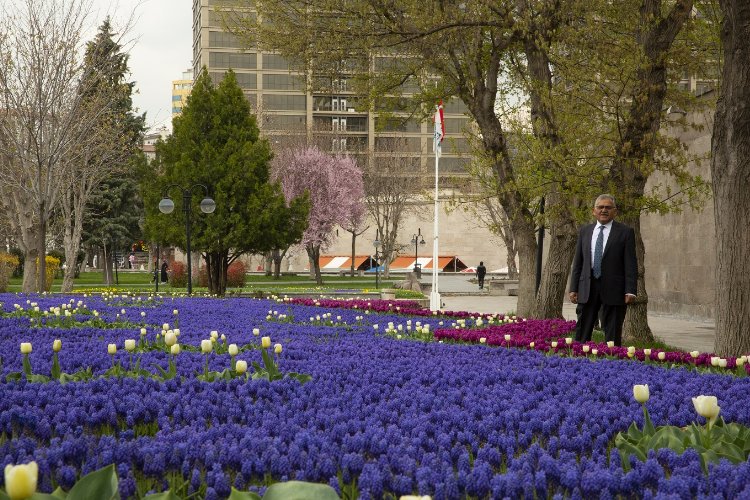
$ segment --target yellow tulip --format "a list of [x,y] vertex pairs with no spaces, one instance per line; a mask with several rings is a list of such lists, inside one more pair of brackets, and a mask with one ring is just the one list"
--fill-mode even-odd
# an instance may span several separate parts
[[36,462],[33,461],[27,464],[15,465],[9,464],[4,468],[5,489],[7,494],[11,500],[22,500],[30,497],[36,492],[38,473],[38,467]]

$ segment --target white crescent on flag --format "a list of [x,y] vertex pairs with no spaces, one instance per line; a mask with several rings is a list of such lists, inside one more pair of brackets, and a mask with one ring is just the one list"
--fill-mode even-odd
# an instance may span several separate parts
[[441,144],[445,135],[445,129],[443,111],[443,104],[441,100],[437,107],[434,116],[434,137],[433,150],[437,155],[441,155]]

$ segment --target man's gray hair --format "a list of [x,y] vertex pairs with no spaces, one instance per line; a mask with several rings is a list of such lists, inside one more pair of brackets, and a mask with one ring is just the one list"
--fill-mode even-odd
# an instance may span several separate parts
[[599,201],[602,200],[607,199],[611,201],[614,208],[616,208],[617,207],[615,199],[613,195],[607,194],[600,194],[596,199],[594,205],[595,208],[597,206]]

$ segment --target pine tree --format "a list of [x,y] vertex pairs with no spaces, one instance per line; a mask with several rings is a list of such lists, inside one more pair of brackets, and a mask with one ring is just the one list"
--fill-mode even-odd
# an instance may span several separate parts
[[[157,158],[154,165],[159,179],[144,190],[147,232],[163,241],[186,249],[186,220],[178,200],[176,210],[168,215],[160,214],[157,208],[160,199],[166,194],[183,198],[183,193],[174,184],[191,191],[191,248],[202,253],[207,266],[210,293],[225,294],[228,266],[243,253],[260,253],[287,246],[301,238],[308,209],[305,197],[297,197],[286,203],[279,185],[270,181],[269,166],[272,155],[268,141],[260,138],[256,120],[233,72],[229,71],[217,88],[213,84],[205,67],[198,77],[182,114],[173,121],[173,134],[165,142],[157,144]],[[210,215],[200,212],[196,199],[210,196],[216,201],[216,211]]]

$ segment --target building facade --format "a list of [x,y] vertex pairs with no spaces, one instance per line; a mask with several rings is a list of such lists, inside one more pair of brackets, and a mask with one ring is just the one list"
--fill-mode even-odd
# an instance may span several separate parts
[[194,78],[194,73],[192,67],[183,72],[181,79],[172,81],[172,117],[179,116],[187,103],[187,99],[191,92]]

